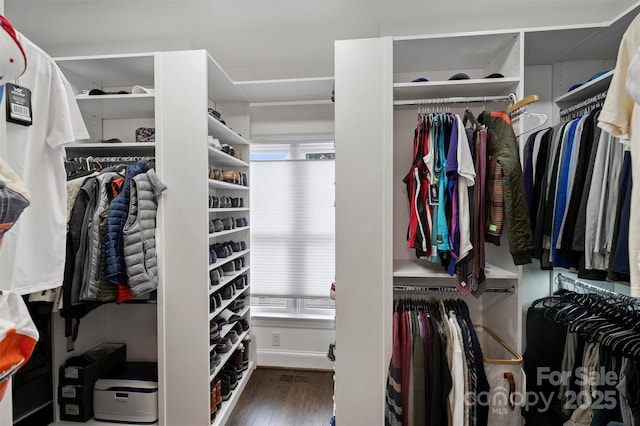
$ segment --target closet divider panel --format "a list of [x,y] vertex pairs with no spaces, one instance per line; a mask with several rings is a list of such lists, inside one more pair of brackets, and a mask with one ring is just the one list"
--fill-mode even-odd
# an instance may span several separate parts
[[159,254],[158,263],[163,285],[158,294],[158,340],[160,425],[205,425],[210,423],[209,358],[209,335],[208,252],[208,236],[207,232],[208,214],[207,95],[207,55],[205,51],[159,52],[156,61],[156,78],[161,84],[156,86],[157,102],[157,134],[161,135],[157,149],[159,176],[169,189],[163,194],[163,207],[158,214],[158,239],[164,249]]

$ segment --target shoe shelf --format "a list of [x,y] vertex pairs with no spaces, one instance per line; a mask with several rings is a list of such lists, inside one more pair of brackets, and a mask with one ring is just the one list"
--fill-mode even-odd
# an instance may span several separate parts
[[[212,426],[217,426],[225,424],[229,418],[239,398],[235,397],[231,397],[228,401],[223,401],[220,410],[218,410],[215,419],[211,423]],[[232,393],[237,393],[239,395],[243,392],[253,372],[254,368],[254,363],[250,362],[248,367],[246,371],[245,371],[236,388]]]
[[[401,278],[454,278],[444,271],[440,264],[433,264],[425,260],[401,260],[395,259],[393,265],[393,276]],[[488,263],[485,265],[485,272],[487,279],[497,279],[512,280],[518,278],[518,274]]]
[[214,162],[218,166],[228,166],[245,167],[249,167],[249,164],[242,160],[236,157],[230,155],[220,150],[213,147],[209,146],[209,159]]
[[515,92],[521,79],[514,77],[506,77],[508,78],[490,79],[478,79],[442,81],[416,82],[404,82],[394,83],[394,100],[400,100],[417,99],[439,97],[459,97],[485,96],[506,95],[510,93]]
[[231,208],[210,208],[209,211],[210,213],[227,212],[246,212],[250,211],[250,209],[245,207],[233,207]]
[[[209,321],[211,321],[225,309],[236,299],[246,292],[249,289],[250,285],[246,285],[243,289],[238,290],[235,295],[231,298],[226,300],[223,299],[222,305],[218,308],[209,314]],[[248,305],[245,309],[249,309]],[[213,346],[210,348],[213,349]]]
[[244,190],[248,191],[250,188],[247,186],[240,185],[212,179],[209,179],[209,184],[210,188],[225,189],[240,190]]
[[76,99],[83,112],[104,119],[130,119],[154,117],[155,111],[155,95],[141,94],[123,94],[119,95],[77,95]]
[[215,262],[209,265],[208,271],[209,270],[210,271],[223,265],[229,262],[245,255],[249,253],[249,250],[244,250],[242,251],[233,253],[233,254],[224,258],[220,258]]
[[249,230],[250,226],[246,226],[242,227],[239,227],[228,230],[225,230],[217,232],[211,233],[209,234],[209,238],[219,237],[222,236],[232,234],[243,231]]
[[558,97],[553,101],[561,108],[565,108],[605,91],[609,86],[612,80],[613,74],[613,70],[611,70],[593,80],[587,82],[577,88]]
[[[213,374],[210,374],[210,382],[213,381],[223,368],[234,352],[238,347],[242,341],[250,332],[250,328],[246,331],[239,335],[238,341],[232,345],[232,348],[228,351],[224,353],[217,353],[220,355],[221,361],[214,370]],[[214,349],[215,345],[211,345],[210,351]]]
[[[235,322],[234,323],[225,325],[223,326],[221,331],[220,332],[220,338],[223,338],[227,336],[230,331],[234,328]],[[248,306],[247,306],[240,311],[235,315],[242,317],[244,317],[249,311],[250,307]],[[216,346],[212,344],[211,349],[212,349]],[[244,332],[244,330],[242,334],[246,333]]]
[[235,272],[235,274],[221,278],[219,284],[210,287],[209,292],[209,296],[220,290],[228,284],[235,280],[235,279],[248,272],[250,268],[249,266],[245,266],[240,270]]
[[209,134],[215,138],[219,139],[221,143],[244,145],[248,145],[249,143],[246,139],[213,117],[208,114],[208,128]]

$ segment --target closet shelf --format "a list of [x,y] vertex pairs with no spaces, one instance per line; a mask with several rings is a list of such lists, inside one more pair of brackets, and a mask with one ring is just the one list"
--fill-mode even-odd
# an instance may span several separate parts
[[610,71],[593,80],[588,82],[577,88],[567,93],[556,98],[555,103],[561,108],[569,106],[580,102],[596,95],[608,89],[613,76],[613,70]]
[[214,263],[209,265],[208,270],[210,271],[223,265],[229,262],[245,255],[249,253],[249,250],[245,250],[238,252],[234,253],[230,256],[223,258],[219,258],[217,262]]
[[154,80],[154,63],[155,55],[151,52],[145,53],[104,55],[57,57],[53,59],[66,74],[68,72],[92,82],[99,87],[130,87],[132,83],[146,87],[153,86]]
[[514,77],[504,77],[506,78],[486,79],[472,79],[466,80],[415,82],[404,82],[394,83],[394,100],[420,99],[423,98],[441,98],[465,96],[487,96],[506,95],[516,91],[521,79]]
[[[92,418],[86,422],[67,421],[61,420],[52,424],[54,426],[77,426],[81,425],[86,426],[112,426],[115,424],[112,422],[105,422],[96,420]],[[118,425],[125,426],[129,425],[132,426],[139,426],[139,423],[120,423],[119,421]],[[150,424],[146,424],[149,426],[158,426],[158,422]]]
[[247,266],[238,271],[233,275],[222,278],[218,284],[210,287],[209,291],[209,295],[213,294],[220,290],[228,284],[235,280],[235,279],[248,272],[251,267]]
[[[226,308],[231,304],[231,302],[235,300],[243,294],[248,290],[250,286],[248,285],[242,289],[238,291],[235,296],[227,300],[223,300],[222,306],[217,309],[214,311],[209,313],[209,321],[213,320],[217,315],[218,315]],[[251,306],[247,306],[248,309]]]
[[250,211],[250,209],[245,207],[241,207],[239,208],[210,208],[209,211],[210,213],[227,212],[246,212]]
[[241,136],[231,129],[210,115],[208,115],[208,127],[209,135],[219,139],[222,143],[226,143],[232,145],[248,145],[249,143],[245,138]]
[[[445,278],[454,279],[442,267],[440,264],[434,264],[424,260],[405,260],[395,259],[394,262],[393,276],[400,278]],[[486,263],[485,272],[487,279],[518,279],[518,274],[488,263]]]
[[249,167],[249,164],[242,160],[238,158],[225,153],[213,147],[209,146],[209,159],[214,162],[218,166],[226,166],[245,167]]
[[155,95],[137,94],[125,94],[121,95],[105,95],[101,96],[79,95],[75,97],[80,107],[84,113],[104,119],[126,119],[149,118],[154,117],[155,103]]
[[209,185],[211,188],[228,189],[240,190],[244,190],[248,191],[250,187],[236,184],[228,183],[223,181],[211,179],[209,179]]
[[319,77],[317,78],[283,79],[275,80],[249,81],[243,81],[235,82],[236,87],[242,91],[252,103],[283,102],[290,102],[316,100],[330,100],[334,79],[333,77]]
[[156,146],[154,142],[134,142],[112,143],[88,142],[74,142],[64,146],[66,150],[93,156],[100,155],[108,155],[112,153],[115,155],[153,155]]
[[[215,419],[211,424],[213,426],[225,425],[238,401],[239,398],[235,398],[231,397],[228,401],[223,401],[222,405],[220,410],[218,410]],[[246,386],[253,372],[254,368],[254,363],[250,361],[248,369],[244,373],[237,386],[233,393],[241,394]]]
[[219,232],[211,233],[209,235],[209,239],[213,238],[232,234],[240,232],[249,230],[250,226],[243,226],[245,227],[240,227],[228,230],[224,230]]

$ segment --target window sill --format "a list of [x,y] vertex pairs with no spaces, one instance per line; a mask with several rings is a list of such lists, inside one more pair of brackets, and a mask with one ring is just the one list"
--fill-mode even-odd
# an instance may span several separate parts
[[282,327],[297,328],[320,329],[335,329],[335,317],[331,315],[297,314],[287,313],[256,313],[252,310],[251,317],[251,322],[252,326],[263,327]]

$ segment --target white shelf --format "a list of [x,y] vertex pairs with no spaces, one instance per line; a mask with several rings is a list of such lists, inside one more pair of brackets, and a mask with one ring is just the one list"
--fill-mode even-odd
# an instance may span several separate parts
[[248,145],[249,143],[246,139],[238,134],[227,126],[208,114],[208,129],[209,135],[219,139],[222,143],[226,143],[232,145]]
[[210,233],[209,235],[209,239],[219,237],[236,233],[244,231],[248,231],[250,227],[249,226],[245,226],[243,227],[238,227],[233,229],[220,231],[221,232]]
[[[393,276],[400,278],[444,278],[455,279],[447,273],[440,264],[431,263],[425,260],[403,260],[395,259],[393,265],[394,265]],[[518,274],[488,263],[485,265],[485,272],[487,279],[498,279],[513,280],[518,279]]]
[[330,101],[334,81],[334,77],[321,77],[317,78],[283,79],[276,80],[246,81],[235,82],[235,84],[246,96],[251,103],[269,103],[292,102],[307,102],[311,100],[323,100]]
[[135,84],[147,87],[154,85],[154,53],[148,53],[105,55],[59,57],[53,59],[65,73],[69,72],[92,82],[98,87],[125,87]]
[[394,84],[394,99],[399,100],[446,97],[461,97],[492,96],[507,95],[516,91],[520,82],[519,78],[513,77],[509,78],[475,79],[462,80],[395,83]]
[[[237,293],[231,298],[223,301],[222,305],[214,311],[209,313],[209,321],[211,321],[225,309],[236,299],[246,292],[250,286],[248,285],[242,289],[237,291]],[[210,345],[210,350],[213,349],[214,345]],[[247,309],[251,308],[247,305]]]
[[556,104],[561,107],[566,107],[580,102],[596,95],[608,89],[613,76],[613,70],[610,71],[593,80],[589,81],[581,86],[555,99]]
[[210,213],[229,212],[249,212],[250,210],[249,208],[245,207],[236,208],[232,207],[233,208],[210,208],[209,211]]
[[236,87],[234,83],[226,73],[209,53],[207,53],[207,66],[208,88],[209,98],[217,102],[247,102],[245,95]]
[[214,263],[209,265],[208,270],[210,271],[223,265],[229,262],[245,255],[249,253],[249,250],[243,250],[245,251],[236,252],[229,256],[224,258],[219,258],[217,262]]
[[249,167],[249,164],[242,160],[238,158],[225,153],[222,151],[217,149],[210,146],[209,149],[209,160],[215,162],[215,166],[226,166],[245,167]]
[[156,147],[155,142],[134,142],[112,143],[86,142],[74,142],[64,146],[67,151],[77,153],[88,155],[109,155],[113,153],[120,156],[125,155],[153,155]]
[[209,179],[209,186],[213,188],[226,189],[240,190],[244,190],[248,191],[250,187],[241,185],[229,183],[223,181],[211,179]]
[[104,119],[126,119],[149,118],[154,117],[155,106],[154,108],[155,95],[139,94],[124,94],[120,95],[100,95],[96,96],[86,95],[79,95],[75,97],[81,109],[84,113]]
[[209,295],[213,294],[220,290],[228,284],[249,271],[250,267],[246,266],[240,270],[235,272],[235,274],[230,276],[221,277],[219,284],[210,287],[209,291]]
[[247,370],[245,370],[243,376],[238,383],[236,389],[232,391],[232,395],[230,399],[222,402],[221,409],[217,411],[215,419],[210,425],[215,426],[224,425],[229,418],[239,398],[247,384],[254,370],[254,363],[250,362]]

